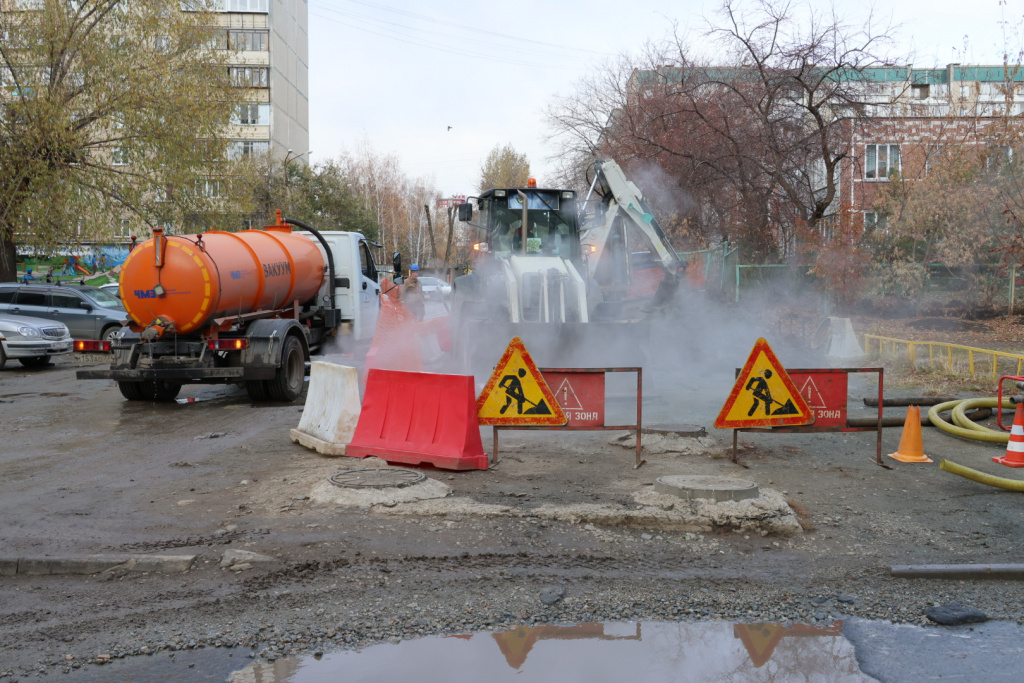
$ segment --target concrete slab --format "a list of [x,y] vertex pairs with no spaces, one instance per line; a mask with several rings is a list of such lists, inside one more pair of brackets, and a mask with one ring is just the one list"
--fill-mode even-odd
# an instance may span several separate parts
[[654,490],[659,493],[673,496],[687,500],[703,498],[712,500],[717,502],[742,500],[759,497],[759,489],[756,483],[746,480],[731,477],[700,475],[668,475],[656,479],[654,483]]
[[0,559],[0,576],[13,576],[17,574],[18,564],[18,560],[14,559]]

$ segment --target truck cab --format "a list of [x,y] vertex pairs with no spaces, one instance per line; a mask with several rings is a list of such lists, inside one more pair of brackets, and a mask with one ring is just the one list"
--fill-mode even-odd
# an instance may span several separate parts
[[[335,271],[334,293],[336,309],[340,311],[341,322],[351,324],[351,338],[357,342],[368,342],[374,334],[380,307],[380,294],[379,273],[373,257],[371,246],[375,246],[359,233],[336,231],[319,231],[331,249]],[[321,300],[330,296],[326,277],[320,293]]]

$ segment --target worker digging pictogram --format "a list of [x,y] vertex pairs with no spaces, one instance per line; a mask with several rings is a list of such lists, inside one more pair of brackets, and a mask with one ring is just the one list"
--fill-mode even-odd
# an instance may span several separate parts
[[814,414],[764,338],[759,338],[752,350],[715,422],[716,429],[810,424],[814,421]]
[[[766,369],[763,376],[751,377],[745,388],[753,396],[753,402],[747,413],[748,417],[753,416],[758,410],[759,406],[763,406],[764,412],[766,416],[794,415],[799,413],[790,398],[784,403],[772,398],[768,382],[774,375],[771,369]],[[773,408],[773,404],[778,404],[779,408]]]
[[477,400],[478,412],[481,425],[565,425],[567,418],[519,337],[515,337],[509,344]]
[[[519,368],[516,373],[503,375],[497,387],[504,390],[506,395],[506,402],[499,411],[500,415],[505,415],[508,409],[515,403],[515,414],[522,415],[552,415],[551,409],[542,397],[535,401],[526,397],[521,380],[527,376],[526,368]],[[531,407],[523,409],[528,403]]]

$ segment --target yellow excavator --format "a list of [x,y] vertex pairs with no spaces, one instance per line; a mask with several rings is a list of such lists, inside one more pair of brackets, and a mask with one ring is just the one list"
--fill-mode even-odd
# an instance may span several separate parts
[[459,206],[458,217],[472,233],[472,272],[454,279],[452,300],[452,341],[460,369],[483,373],[495,363],[513,335],[521,337],[539,365],[550,367],[611,367],[642,364],[646,356],[647,320],[674,297],[680,277],[681,262],[636,185],[627,179],[615,161],[596,161],[590,190],[582,202],[574,190],[538,188],[532,180],[523,188],[493,188]]

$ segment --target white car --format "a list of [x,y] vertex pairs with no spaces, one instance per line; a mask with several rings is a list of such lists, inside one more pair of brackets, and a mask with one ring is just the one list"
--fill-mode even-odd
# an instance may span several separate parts
[[451,285],[443,280],[430,276],[421,276],[419,278],[425,298],[447,298],[451,293]]
[[47,366],[53,356],[72,353],[72,338],[67,327],[61,322],[26,316],[6,314],[0,314],[0,370],[8,359],[16,359],[23,365],[31,368]]

